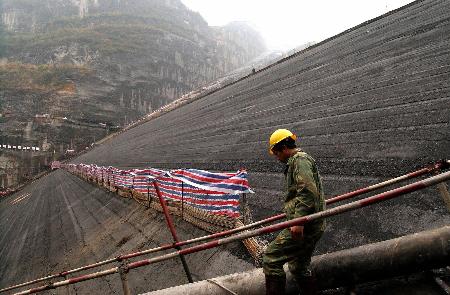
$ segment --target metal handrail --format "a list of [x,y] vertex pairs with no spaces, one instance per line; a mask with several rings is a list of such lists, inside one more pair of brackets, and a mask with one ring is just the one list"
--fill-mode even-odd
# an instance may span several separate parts
[[[388,200],[398,197],[405,194],[426,188],[444,181],[450,180],[450,171],[448,171],[417,182],[366,198],[309,215],[282,222],[250,231],[243,232],[233,236],[211,241],[206,243],[176,251],[160,256],[131,263],[125,265],[126,271],[177,257],[181,255],[186,255],[213,248],[233,242],[246,239],[256,236],[270,233],[294,226],[301,225],[311,221],[333,216],[365,207]],[[54,283],[52,283],[17,293],[14,295],[31,294],[46,290],[53,289],[62,286],[88,280],[95,278],[100,277],[119,272],[119,267],[115,267],[106,270]]]
[[[180,242],[178,237],[171,217],[168,210],[167,205],[161,193],[158,185],[156,179],[153,183],[155,189],[159,199],[166,221],[174,241],[174,243],[178,243]],[[189,283],[193,283],[193,281],[192,276],[186,261],[183,255],[180,255],[180,259],[181,261]],[[180,250],[181,250],[181,246],[175,246],[175,249]]]
[[[222,237],[236,233],[285,218],[286,214],[283,213],[240,227],[205,236],[195,238],[170,244],[163,245],[159,247],[122,255],[102,261],[87,265],[81,267],[51,275],[23,283],[1,289],[0,288],[0,293],[44,281],[60,277],[67,277],[67,275],[115,262],[120,262],[124,260],[140,256],[174,248],[194,243],[216,238]],[[447,168],[450,166],[450,160],[441,160],[416,171],[379,183],[337,196],[332,197],[326,200],[326,204],[328,205],[355,197],[399,182],[417,177]]]

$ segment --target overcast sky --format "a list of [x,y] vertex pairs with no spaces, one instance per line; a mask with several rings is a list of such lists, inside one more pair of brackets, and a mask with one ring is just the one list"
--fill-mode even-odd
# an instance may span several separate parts
[[337,34],[360,23],[412,2],[412,0],[283,0],[181,0],[185,5],[192,10],[200,13],[210,26],[221,26],[233,21],[247,21],[261,33],[266,42],[269,49],[290,49],[308,42],[317,42]]

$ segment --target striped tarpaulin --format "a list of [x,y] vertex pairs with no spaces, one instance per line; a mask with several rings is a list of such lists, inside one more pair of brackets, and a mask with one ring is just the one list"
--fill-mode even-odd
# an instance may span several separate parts
[[114,184],[116,187],[123,188],[133,188],[133,176],[131,173],[132,170],[123,170],[115,169],[114,171],[113,169]]
[[247,174],[246,170],[241,170],[236,173],[218,173],[195,169],[182,169],[178,170],[174,170],[167,173],[168,175],[194,187],[201,189],[212,190],[216,192],[221,192],[229,194],[251,193],[249,186]]
[[248,181],[247,173],[244,169],[233,173],[222,173],[193,169],[180,169],[168,171],[153,168],[122,170],[112,167],[98,167],[94,165],[76,165],[69,164],[67,168],[72,171],[79,171],[97,177],[98,180],[109,181],[110,185],[122,188],[132,189],[141,193],[155,195],[156,193],[153,185],[153,181],[157,181],[162,195],[164,198],[176,201],[214,214],[225,215],[232,217],[239,217],[239,198],[241,193],[252,193]]
[[159,187],[163,197],[177,201],[179,201],[197,208],[205,210],[215,214],[224,215],[235,217],[239,217],[239,194],[232,194],[195,187],[176,178],[164,176],[158,178]]

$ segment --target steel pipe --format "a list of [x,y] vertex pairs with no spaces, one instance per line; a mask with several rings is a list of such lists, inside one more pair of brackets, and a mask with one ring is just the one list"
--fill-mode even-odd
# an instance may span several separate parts
[[[182,250],[180,246],[175,244],[180,242],[177,235],[172,219],[170,215],[165,201],[160,191],[156,180],[153,182],[155,189],[156,193],[159,199],[161,206],[162,206],[164,215],[170,231],[172,236],[175,243],[174,248],[178,250]],[[181,261],[188,280],[191,284],[193,281],[192,276],[186,261],[183,255],[180,255],[180,259]]]
[[112,274],[117,273],[119,268],[118,267],[114,267],[114,268],[109,269],[89,274],[78,277],[65,280],[41,286],[27,290],[16,293],[13,295],[20,295],[37,293],[43,291],[53,289],[59,287],[84,281]]
[[[212,294],[219,295],[229,295],[229,293],[220,286],[223,286],[237,294],[254,295],[258,295],[265,294],[265,277],[261,268],[257,268],[249,271],[214,278],[214,283],[212,283],[208,280],[199,281],[192,284],[173,287],[142,294],[140,295],[208,295]],[[289,272],[287,276],[286,294],[291,294],[294,289],[293,280]]]
[[340,251],[324,255],[318,256],[314,259],[313,269],[317,275],[317,279],[322,282],[321,288],[328,288],[347,285],[355,285],[359,283],[380,280],[391,277],[405,275],[422,271],[444,267],[450,264],[450,226],[445,226],[441,228],[422,232],[386,241]]
[[[395,276],[405,275],[428,269],[446,266],[450,258],[450,225],[441,228],[422,232],[385,241],[313,257],[311,265],[317,277],[317,281],[320,289],[328,289],[389,278]],[[215,278],[214,281],[238,294],[257,295],[265,293],[265,279],[261,268],[246,272]],[[151,292],[142,295],[192,295],[227,294],[208,281],[202,281],[192,284],[179,286]],[[293,278],[288,271],[287,282],[287,294],[298,294]]]
[[123,294],[126,295],[131,295],[131,294],[128,281],[128,270],[124,263],[122,262],[119,268],[119,272],[122,284]]
[[442,160],[421,169],[380,183],[363,188],[347,193],[331,198],[327,200],[327,205],[332,204],[336,202],[344,200],[379,189],[405,180],[416,178],[423,175],[435,172],[437,172],[442,169],[448,168],[450,160],[448,161],[444,161]]
[[450,193],[448,189],[448,186],[443,182],[444,183],[439,183],[437,186],[437,188],[443,200],[446,205],[447,208],[450,212]]

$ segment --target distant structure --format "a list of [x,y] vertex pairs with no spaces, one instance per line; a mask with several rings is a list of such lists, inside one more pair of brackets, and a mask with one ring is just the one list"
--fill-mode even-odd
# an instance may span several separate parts
[[53,170],[60,169],[61,165],[61,162],[57,161],[53,161],[51,164],[51,170]]
[[76,153],[74,149],[68,149],[65,151],[65,155],[70,156],[70,155],[74,155]]
[[38,147],[33,147],[17,145],[5,144],[0,144],[0,149],[8,149],[12,150],[27,151],[39,151],[42,150]]

